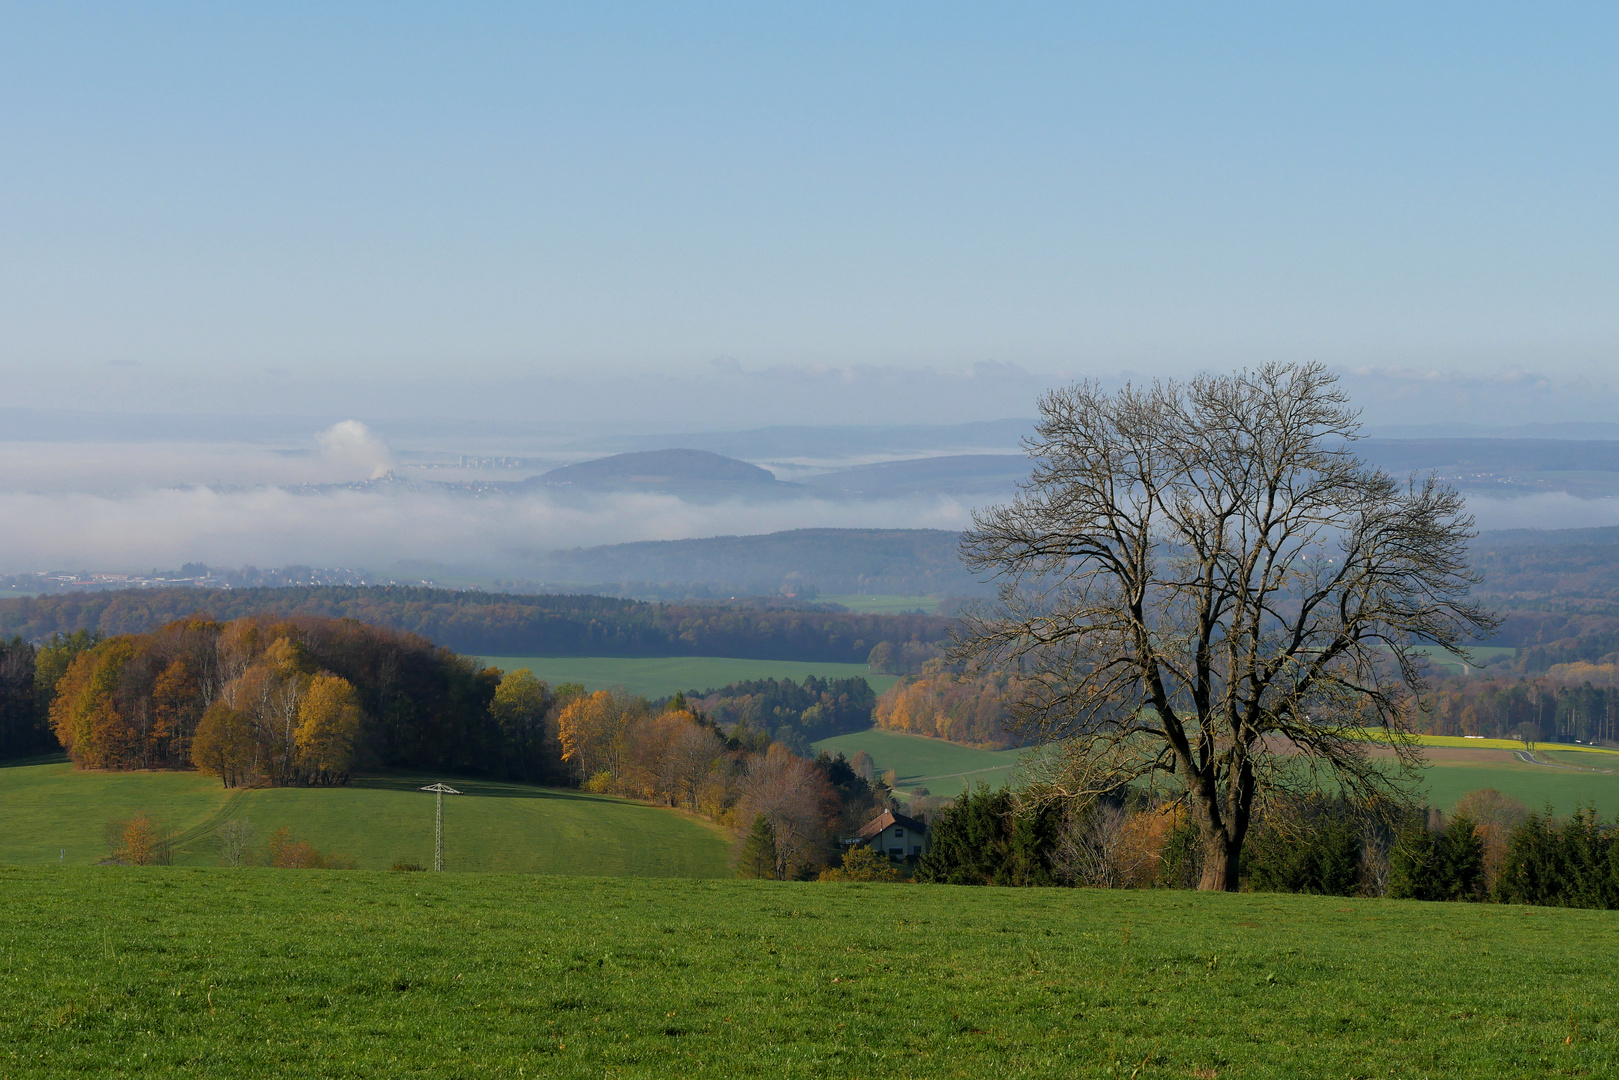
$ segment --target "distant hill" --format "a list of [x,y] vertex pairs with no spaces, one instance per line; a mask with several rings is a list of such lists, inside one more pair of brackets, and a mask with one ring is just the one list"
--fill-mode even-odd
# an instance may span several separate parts
[[959,534],[947,530],[803,529],[761,535],[631,543],[555,552],[547,557],[543,573],[556,582],[656,585],[663,589],[686,587],[696,595],[771,595],[802,592],[807,586],[825,594],[947,595],[958,596],[983,595],[989,589],[971,576],[957,554]]
[[528,481],[522,486],[565,487],[601,490],[624,489],[677,490],[695,487],[769,487],[780,483],[771,471],[740,460],[704,450],[682,449],[665,449],[625,453],[562,467]]

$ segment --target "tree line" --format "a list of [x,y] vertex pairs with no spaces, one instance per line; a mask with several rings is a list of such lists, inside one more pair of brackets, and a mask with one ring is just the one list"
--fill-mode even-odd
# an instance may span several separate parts
[[871,728],[876,696],[866,679],[858,677],[842,679],[824,678],[810,675],[801,684],[788,679],[744,680],[719,689],[691,690],[683,695],[692,705],[727,730],[738,727],[768,734],[771,739],[807,756],[812,742],[837,735]]
[[1412,713],[1414,730],[1424,734],[1516,738],[1526,741],[1605,742],[1619,741],[1619,665],[1611,661],[1604,663],[1575,662],[1557,665],[1540,676],[1478,675],[1439,680]]
[[[1250,891],[1619,909],[1619,830],[1586,807],[1565,816],[1530,811],[1524,804],[1491,788],[1463,795],[1449,817],[1436,810],[1372,812],[1338,796],[1299,795],[1267,808],[1240,860],[1240,887]],[[916,870],[919,881],[974,885],[1193,888],[1200,878],[1202,854],[1195,826],[1180,804],[1127,795],[1097,800],[1079,809],[981,785],[932,811],[928,851]]]
[[879,642],[941,641],[952,620],[927,615],[883,615],[731,605],[661,604],[596,596],[495,594],[416,587],[329,587],[210,590],[179,588],[0,599],[0,634],[36,641],[82,629],[108,636],[148,633],[201,609],[226,622],[244,618],[309,618],[348,619],[426,638],[466,654],[648,656],[700,655],[865,663]]

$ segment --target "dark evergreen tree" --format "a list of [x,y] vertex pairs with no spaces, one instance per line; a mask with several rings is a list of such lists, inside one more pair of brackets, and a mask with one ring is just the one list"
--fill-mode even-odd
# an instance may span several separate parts
[[749,834],[744,841],[739,854],[736,869],[739,878],[773,879],[777,877],[778,855],[772,826],[763,814],[758,814],[755,818]]
[[35,647],[16,636],[9,641],[0,640],[0,759],[37,754],[55,748],[56,742],[45,722],[45,714],[39,707],[36,692]]
[[992,790],[982,782],[945,808],[929,828],[928,851],[918,863],[918,881],[954,884],[1028,886],[1057,884],[1050,865],[1061,823],[1056,807],[1018,808],[1009,789]]
[[1544,905],[1556,905],[1565,892],[1560,861],[1560,840],[1549,812],[1544,816],[1534,812],[1511,835],[1502,868],[1496,883],[1495,897],[1499,902]]
[[1435,899],[1474,901],[1482,898],[1484,882],[1484,848],[1473,821],[1463,814],[1452,819],[1443,834],[1441,877],[1444,895]]
[[1390,854],[1389,897],[1397,899],[1442,900],[1443,860],[1438,837],[1427,829],[1424,821],[1413,821],[1400,831],[1398,840]]
[[1335,799],[1310,798],[1291,801],[1276,808],[1251,838],[1242,865],[1250,887],[1255,890],[1350,896],[1359,892],[1363,849],[1359,818],[1345,801]]

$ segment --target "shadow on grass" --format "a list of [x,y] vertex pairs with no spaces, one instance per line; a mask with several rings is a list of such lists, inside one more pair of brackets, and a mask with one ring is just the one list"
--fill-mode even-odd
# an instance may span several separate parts
[[469,779],[437,774],[431,775],[370,774],[353,776],[348,786],[375,790],[414,791],[442,780],[466,796],[478,797],[625,803],[640,805],[634,800],[626,800],[574,790],[536,787],[528,785],[482,779]]
[[0,760],[0,769],[55,764],[65,764],[70,760],[65,752],[58,751],[54,753],[28,757]]

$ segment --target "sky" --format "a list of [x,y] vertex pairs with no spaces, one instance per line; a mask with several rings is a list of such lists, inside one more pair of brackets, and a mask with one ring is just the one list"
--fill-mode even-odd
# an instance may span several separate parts
[[[1111,386],[1274,361],[1318,360],[1337,371],[1368,424],[1418,430],[1614,422],[1619,411],[1619,12],[1612,4],[540,4],[68,3],[0,5],[0,572],[48,567],[138,569],[188,562],[386,566],[457,559],[507,573],[553,547],[827,524],[960,527],[972,508],[953,497],[845,505],[810,499],[750,507],[612,498],[589,507],[380,494],[342,487],[439,454],[567,454],[774,425],[943,425],[1031,416],[1044,389],[1081,378]],[[1552,496],[1473,503],[1486,527],[1612,523],[1617,501]]]
[[959,421],[1031,414],[1038,390],[1059,380],[1180,375],[1278,359],[1320,359],[1341,371],[1374,422],[1609,419],[1619,352],[1619,9],[1599,4],[1026,5],[153,4],[52,3],[0,7],[0,369],[11,407],[375,417],[449,415],[722,427],[762,423]]

